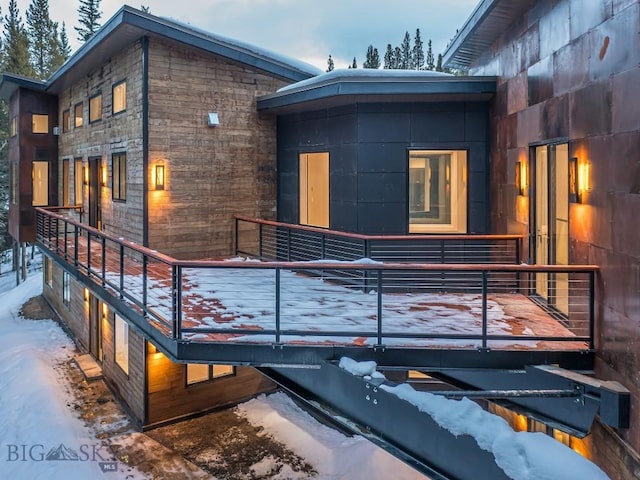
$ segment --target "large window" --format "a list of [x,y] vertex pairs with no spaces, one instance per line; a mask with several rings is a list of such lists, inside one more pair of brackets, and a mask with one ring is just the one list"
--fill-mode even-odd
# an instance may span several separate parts
[[114,327],[115,361],[122,369],[125,373],[129,374],[129,328],[127,322],[123,320],[120,316],[116,314],[115,317]]
[[70,305],[71,292],[70,285],[70,275],[65,271],[63,274],[62,280],[63,286],[63,303],[68,309]]
[[467,229],[467,152],[452,150],[418,150],[409,152],[409,233],[466,233]]
[[62,114],[62,132],[65,133],[71,130],[71,121],[70,110],[64,110]]
[[299,165],[300,219],[300,224],[328,228],[329,226],[329,152],[320,152],[318,153],[304,153],[299,155]]
[[83,126],[83,103],[79,103],[74,106],[74,126],[75,128],[79,128]]
[[44,114],[32,114],[32,133],[37,134],[44,134],[48,133],[48,115]]
[[112,184],[112,198],[115,200],[126,201],[126,153],[117,153],[112,155],[112,177],[113,175]]
[[83,181],[82,172],[83,174],[82,165],[82,159],[76,158],[74,161],[74,205],[82,205],[83,200],[82,196],[83,188]]
[[32,190],[33,194],[32,203],[33,206],[44,206],[48,205],[48,173],[49,163],[45,161],[34,161],[32,165]]
[[101,120],[102,116],[102,94],[98,94],[90,97],[89,102],[89,123],[92,123]]
[[228,365],[222,365],[216,364],[212,365],[204,364],[187,364],[186,367],[187,381],[187,385],[203,382],[235,374],[235,367]]
[[113,85],[112,92],[113,101],[112,108],[112,113],[115,114],[126,110],[126,81],[122,81],[117,83]]
[[70,159],[63,159],[62,185],[63,195],[63,206],[70,206],[70,190],[71,192],[70,183]]

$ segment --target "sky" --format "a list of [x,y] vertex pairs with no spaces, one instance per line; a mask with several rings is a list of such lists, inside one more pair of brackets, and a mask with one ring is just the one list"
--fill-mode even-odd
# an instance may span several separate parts
[[[172,18],[212,32],[256,45],[312,64],[326,70],[328,54],[332,55],[336,68],[346,68],[355,56],[360,67],[363,63],[368,45],[378,48],[382,59],[388,43],[399,46],[407,30],[412,39],[418,27],[426,47],[427,39],[433,40],[433,54],[443,53],[447,44],[471,13],[479,0],[248,0],[188,0],[183,3],[172,0],[144,0],[141,4],[137,0],[127,3],[133,7],[148,6],[152,14]],[[78,0],[49,0],[51,18],[61,24],[64,20],[74,51],[79,45],[76,35]],[[100,8],[102,12],[101,24],[105,22],[123,5],[122,0],[102,0]],[[30,0],[18,0],[18,7],[24,20]],[[7,11],[8,0],[0,2],[3,14]]]

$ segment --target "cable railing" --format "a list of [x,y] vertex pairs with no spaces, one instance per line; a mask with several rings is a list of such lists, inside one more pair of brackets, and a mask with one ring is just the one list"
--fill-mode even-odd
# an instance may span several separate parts
[[521,258],[523,236],[507,234],[437,235],[369,235],[350,233],[307,226],[236,216],[235,223],[236,254],[247,255],[267,261],[307,261],[324,259],[329,260],[350,261],[365,258],[387,262],[428,263],[449,263],[470,264],[481,263],[520,264]]
[[[347,345],[394,348],[559,349],[577,350],[594,349],[594,301],[596,265],[564,266],[475,263],[468,264],[379,262],[368,259],[349,260],[269,261],[234,259],[227,261],[192,261],[178,260],[100,231],[57,213],[38,208],[37,214],[37,240],[41,246],[132,311],[135,318],[156,329],[169,339],[181,342],[328,346]],[[363,282],[353,282],[344,276],[345,271]]]

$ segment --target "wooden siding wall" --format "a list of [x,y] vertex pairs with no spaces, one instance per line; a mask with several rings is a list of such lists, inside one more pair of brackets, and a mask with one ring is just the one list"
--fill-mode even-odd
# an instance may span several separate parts
[[261,393],[275,390],[276,385],[251,367],[236,367],[236,375],[223,377],[187,386],[186,381],[186,365],[171,362],[167,357],[151,348],[147,356],[148,362],[148,423],[151,425],[195,413],[238,403]]
[[570,204],[570,263],[599,264],[596,335],[596,372],[599,378],[620,381],[632,394],[630,428],[616,431],[595,426],[594,459],[614,480],[636,478],[640,469],[640,335],[640,245],[636,220],[640,207],[640,98],[637,93],[640,82],[640,3],[636,0],[541,0],[515,22],[471,69],[471,74],[500,76],[492,117],[491,177],[492,219],[494,230],[528,234],[532,227],[529,223],[529,197],[517,196],[514,171],[517,160],[528,162],[531,144],[569,138],[569,156],[590,162],[590,190],[584,204]]
[[[166,179],[164,191],[149,191],[149,247],[181,258],[203,258],[230,255],[233,248],[233,215],[237,214],[274,219],[276,203],[276,118],[257,112],[256,101],[258,96],[273,92],[285,83],[246,67],[233,64],[213,55],[198,52],[163,40],[152,38],[149,43],[149,164],[151,173],[155,164],[164,163]],[[216,127],[207,126],[208,112],[218,112],[220,125]]]
[[[145,366],[144,347],[144,339],[132,329],[129,330],[129,372],[128,376],[115,362],[114,339],[113,325],[114,321],[114,314],[109,310],[106,321],[102,321],[102,344],[103,350],[102,367],[104,379],[115,393],[126,403],[130,413],[134,416],[140,426],[144,420],[144,370]],[[43,280],[43,294],[58,316],[70,330],[80,348],[85,351],[89,350],[90,335],[89,314],[89,303],[84,301],[84,286],[70,275],[70,284],[71,298],[68,306],[63,303],[63,270],[53,261],[53,274],[52,285],[48,286]]]
[[[59,97],[59,125],[61,126],[59,140],[59,159],[68,158],[72,167],[74,158],[82,158],[85,166],[89,157],[101,157],[103,166],[108,168],[108,186],[100,188],[100,196],[103,230],[135,242],[142,243],[143,237],[143,168],[142,109],[143,105],[142,50],[141,42],[137,42],[117,55],[109,59],[98,69],[90,73],[70,88],[63,91]],[[127,152],[127,169],[126,202],[112,201],[112,153]],[[112,85],[126,79],[126,111],[112,115]],[[89,98],[98,93],[102,93],[102,120],[89,124]],[[74,128],[73,123],[74,105],[83,102],[83,127]],[[69,132],[62,133],[62,115],[65,110],[70,110],[72,125]],[[85,186],[83,194],[83,204],[86,212],[88,205],[88,190]],[[71,187],[71,198],[74,198],[74,173],[71,167],[70,183]],[[60,161],[59,175],[62,179],[62,161]]]

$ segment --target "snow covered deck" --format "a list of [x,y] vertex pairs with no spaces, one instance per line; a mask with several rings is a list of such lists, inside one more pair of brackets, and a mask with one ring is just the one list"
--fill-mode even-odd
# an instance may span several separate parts
[[[287,363],[291,358],[284,350],[296,347],[297,353],[326,348],[334,349],[331,358],[352,348],[388,352],[464,351],[487,352],[583,352],[592,350],[594,334],[594,266],[539,266],[504,264],[420,264],[386,263],[363,259],[354,261],[262,262],[240,257],[215,261],[180,261],[134,243],[115,238],[62,216],[39,210],[38,239],[43,248],[120,313],[176,358],[191,360],[204,356],[212,361],[226,360],[260,365],[254,354],[258,347],[270,349],[268,357]],[[562,276],[569,286],[561,303],[564,312],[535,295],[535,280],[543,274],[551,286],[553,279]],[[304,363],[310,360],[306,353],[291,362]]]

